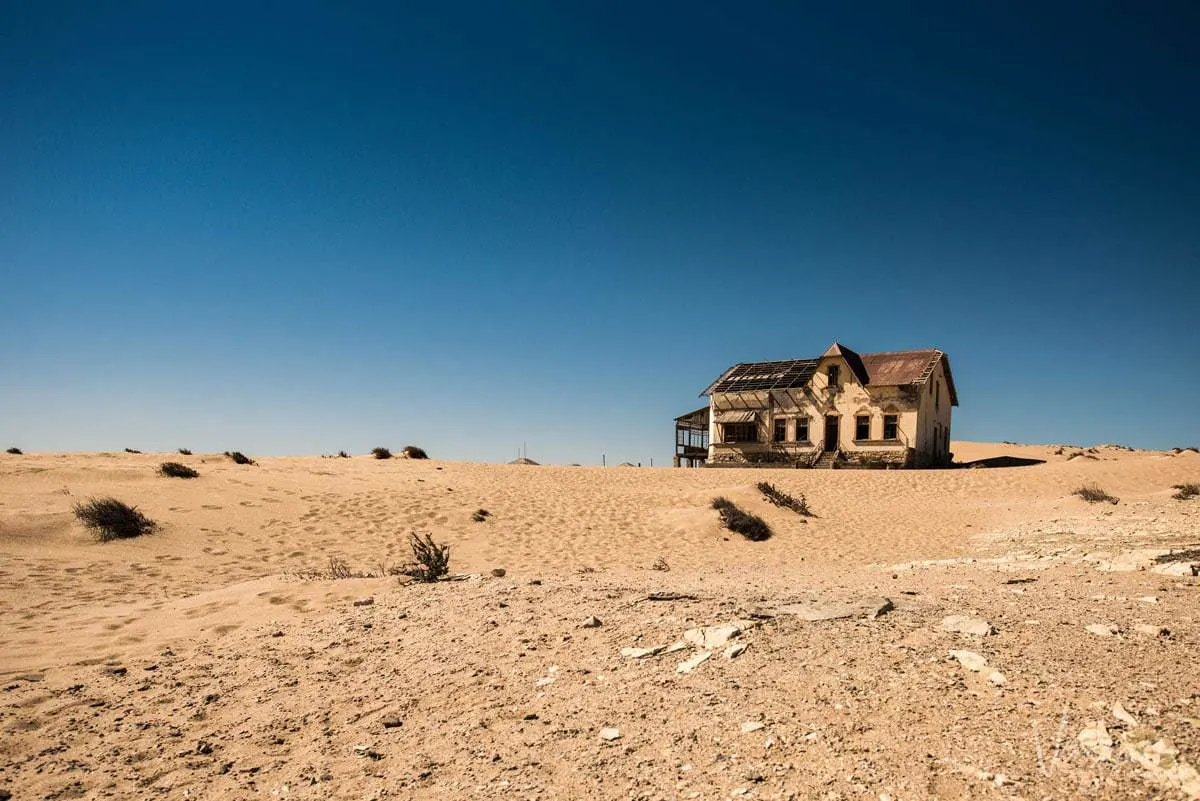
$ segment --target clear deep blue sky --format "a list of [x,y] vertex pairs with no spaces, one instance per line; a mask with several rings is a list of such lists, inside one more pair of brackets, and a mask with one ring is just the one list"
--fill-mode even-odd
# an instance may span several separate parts
[[259,454],[316,453],[418,443],[441,458],[508,460],[524,440],[531,458],[554,462],[670,461],[673,417],[701,405],[697,394],[731,362],[818,355],[835,339],[863,352],[934,346],[949,352],[961,398],[953,436],[981,440],[1119,442],[1156,448],[1200,443],[1200,54],[1196,3],[955,3],[430,3],[400,11],[388,4],[240,3],[3,3],[0,7],[0,442],[33,450],[236,449]]

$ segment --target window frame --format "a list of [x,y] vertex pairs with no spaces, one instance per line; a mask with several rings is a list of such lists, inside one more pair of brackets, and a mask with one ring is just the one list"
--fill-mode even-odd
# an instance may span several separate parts
[[[884,441],[898,441],[899,437],[899,414],[883,414],[883,424],[882,437]],[[888,436],[889,424],[892,430],[892,436]]]
[[776,418],[773,422],[772,443],[782,443],[787,441],[788,422],[786,418]]
[[[809,425],[810,421],[809,417],[805,416],[796,418],[793,429],[793,441],[798,442],[811,442]],[[800,437],[800,428],[803,424],[804,432],[804,438]]]
[[[867,414],[859,414],[855,416],[855,442],[869,441],[871,439],[870,435],[871,431],[871,415]],[[865,436],[862,435],[864,427],[865,429]]]
[[832,364],[827,367],[827,384],[830,389],[836,390],[840,385],[840,365]]
[[[759,443],[760,442],[757,422],[748,422],[746,423],[722,423],[722,444]],[[743,433],[753,431],[753,438],[749,439],[731,436],[733,432]]]

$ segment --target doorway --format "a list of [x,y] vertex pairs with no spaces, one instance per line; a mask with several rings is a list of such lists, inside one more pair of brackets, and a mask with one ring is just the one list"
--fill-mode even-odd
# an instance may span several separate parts
[[835,452],[838,448],[839,417],[836,415],[827,415],[825,419],[825,430],[823,450],[826,452]]

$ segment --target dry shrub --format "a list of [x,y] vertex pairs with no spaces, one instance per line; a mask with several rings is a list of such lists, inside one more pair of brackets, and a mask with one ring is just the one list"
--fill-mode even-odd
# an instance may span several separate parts
[[339,450],[336,457],[346,459],[350,458],[350,454],[344,450]]
[[474,522],[485,522],[488,518],[492,516],[488,510],[481,508],[471,515]]
[[410,536],[410,543],[413,554],[414,563],[406,569],[405,573],[418,581],[427,582],[434,582],[448,574],[448,570],[450,555],[450,544],[438,544],[433,541],[431,534],[419,535],[413,532]]
[[718,510],[722,526],[752,541],[764,541],[773,534],[766,522],[757,516],[742,510],[726,498],[717,496],[712,503],[712,508]]
[[138,511],[136,508],[110,497],[109,498],[91,499],[85,503],[77,503],[73,508],[76,517],[103,542],[119,539],[133,538],[150,533],[157,528],[157,524]]
[[124,452],[131,454],[142,454],[142,451],[136,449],[125,447]]
[[1172,497],[1178,500],[1188,500],[1200,496],[1200,484],[1192,483],[1186,483],[1172,486],[1177,491]]
[[191,450],[186,448],[179,448],[177,452],[181,455],[189,456],[194,454]]
[[427,459],[429,458],[425,450],[417,446],[412,445],[408,445],[403,448],[402,453],[403,456],[410,459]]
[[242,465],[254,465],[255,461],[251,459],[239,451],[227,451],[223,454],[237,464]]
[[392,452],[387,447],[376,447],[371,450],[371,452],[374,458],[381,460],[393,458]]
[[1107,502],[1115,505],[1119,503],[1119,499],[1111,495],[1095,485],[1081,487],[1072,493],[1090,503]]
[[21,449],[16,447],[11,447],[6,450],[6,453],[13,455],[22,455],[23,453]]
[[802,516],[809,517],[814,516],[807,505],[806,498],[802,495],[796,498],[778,489],[768,482],[758,482],[757,487],[767,500],[778,507],[791,510]]
[[162,476],[181,478],[195,478],[199,475],[197,471],[183,464],[176,462],[165,462],[160,465],[159,472]]

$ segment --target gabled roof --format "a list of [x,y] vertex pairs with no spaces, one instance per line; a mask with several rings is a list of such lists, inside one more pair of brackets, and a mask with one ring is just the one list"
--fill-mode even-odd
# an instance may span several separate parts
[[[942,351],[933,348],[926,349],[873,353],[860,355],[845,346],[835,342],[821,357],[837,356],[843,358],[863,386],[924,385],[940,360],[943,364],[952,406],[959,406],[948,358]],[[737,364],[727,370],[703,392],[702,396],[718,392],[783,389],[805,386],[816,370],[819,359],[808,359]]]
[[820,358],[835,357],[841,357],[848,365],[861,385],[866,386],[870,383],[869,375],[859,354],[835,341]]

